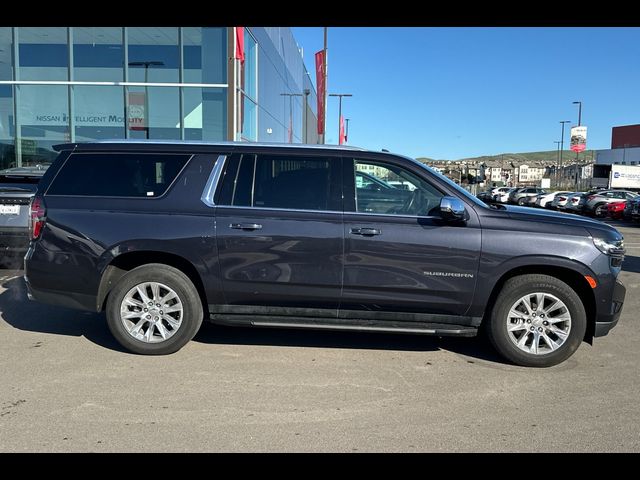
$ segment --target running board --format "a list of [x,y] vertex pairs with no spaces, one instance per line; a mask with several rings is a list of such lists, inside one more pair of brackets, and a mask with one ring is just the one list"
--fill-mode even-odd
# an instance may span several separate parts
[[325,318],[305,318],[293,319],[292,317],[256,315],[228,314],[211,314],[210,319],[212,323],[231,326],[244,326],[304,329],[316,329],[340,331],[358,331],[419,334],[442,336],[453,336],[472,337],[477,335],[477,328],[468,326],[421,322],[407,322],[372,320],[364,320]]

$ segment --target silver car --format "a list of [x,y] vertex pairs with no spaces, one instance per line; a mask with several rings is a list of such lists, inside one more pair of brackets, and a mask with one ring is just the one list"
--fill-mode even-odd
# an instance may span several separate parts
[[587,214],[592,214],[597,217],[604,217],[607,213],[607,205],[610,203],[618,202],[635,199],[638,195],[637,193],[624,190],[610,190],[592,194],[586,197],[583,209],[583,212]]
[[535,187],[527,187],[521,188],[515,191],[510,193],[509,198],[509,203],[513,203],[521,206],[527,204],[527,197],[537,196],[538,194],[542,194],[546,193],[543,189]]

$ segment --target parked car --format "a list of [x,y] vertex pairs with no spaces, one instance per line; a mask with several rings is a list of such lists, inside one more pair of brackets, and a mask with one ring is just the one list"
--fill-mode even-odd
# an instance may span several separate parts
[[527,187],[525,188],[521,188],[514,191],[509,194],[509,203],[521,205],[525,205],[528,197],[534,197],[542,193],[542,194],[546,193],[543,189],[535,187]]
[[613,219],[621,219],[627,202],[625,200],[621,202],[614,202],[606,204],[607,212],[606,216],[607,216]]
[[[494,202],[500,202],[500,198],[505,194],[512,190],[512,187],[498,187],[500,188],[496,188],[492,189],[492,198]],[[501,202],[504,203],[506,202]]]
[[558,192],[551,192],[540,194],[535,197],[536,199],[535,203],[537,207],[545,208],[549,208],[554,198],[559,195],[570,193],[566,191],[560,191]]
[[37,186],[48,165],[29,167],[19,167],[0,170],[0,265],[4,266],[21,267],[22,260],[27,250],[30,241],[29,230],[29,206],[31,199],[36,192]]
[[622,219],[626,221],[632,221],[632,216],[633,202],[632,200],[628,200],[625,202],[625,206],[623,212]]
[[564,211],[571,213],[580,214],[582,213],[585,200],[588,194],[584,192],[574,192],[568,196],[567,200],[564,206]]
[[481,200],[486,203],[491,203],[493,200],[491,190],[486,190],[488,191],[484,191],[477,194],[477,198]]
[[580,194],[582,192],[571,192],[569,193],[562,193],[554,197],[551,203],[551,208],[555,210],[564,210],[565,207],[570,197]]
[[509,187],[508,189],[500,192],[498,192],[498,194],[494,196],[494,202],[504,204],[508,203],[510,194],[516,190],[517,190],[517,188]]
[[607,204],[621,201],[632,200],[638,196],[636,193],[623,190],[609,190],[591,194],[586,197],[583,209],[584,213],[593,215],[596,217],[602,217],[606,215]]
[[631,217],[632,221],[639,221],[640,219],[640,197],[637,197],[630,202],[632,202],[631,213]]
[[[169,354],[182,348],[194,337],[204,319],[220,324],[242,326],[399,332],[473,337],[483,325],[492,344],[502,356],[519,365],[545,367],[564,361],[585,341],[607,334],[618,322],[626,290],[617,279],[626,251],[619,231],[604,223],[526,208],[498,205],[490,207],[447,178],[419,162],[403,156],[348,147],[290,144],[108,141],[56,145],[59,155],[40,182],[30,210],[32,240],[25,258],[24,278],[30,299],[97,312],[104,311],[109,330],[123,347],[138,354]],[[365,170],[393,174],[415,187],[413,191],[390,188],[371,189],[359,187],[355,178],[360,166]]]

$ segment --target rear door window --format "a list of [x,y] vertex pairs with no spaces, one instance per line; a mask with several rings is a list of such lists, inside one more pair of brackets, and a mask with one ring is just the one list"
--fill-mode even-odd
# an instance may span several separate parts
[[342,210],[341,199],[341,160],[322,157],[275,155],[242,154],[233,157],[226,172],[221,194],[220,204],[225,205],[282,209],[322,210]]
[[75,153],[70,155],[47,191],[47,195],[82,196],[137,197],[153,198],[163,195],[192,155],[186,154],[134,153]]

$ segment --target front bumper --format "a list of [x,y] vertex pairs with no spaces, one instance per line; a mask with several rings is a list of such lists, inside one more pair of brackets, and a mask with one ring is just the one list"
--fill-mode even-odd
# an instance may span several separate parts
[[616,279],[612,294],[611,300],[608,305],[608,307],[605,311],[598,314],[596,318],[594,337],[599,337],[607,335],[611,329],[615,327],[621,314],[626,293],[626,289],[620,281]]

